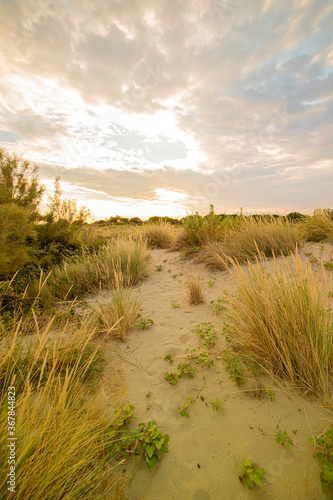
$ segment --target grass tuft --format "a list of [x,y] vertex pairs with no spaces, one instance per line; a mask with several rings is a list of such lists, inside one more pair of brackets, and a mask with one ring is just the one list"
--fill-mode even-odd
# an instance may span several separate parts
[[[333,315],[329,305],[332,283],[327,283],[323,269],[321,280],[309,265],[304,268],[297,254],[289,264],[284,258],[279,264],[275,259],[269,264],[263,255],[255,265],[251,263],[245,271],[235,264],[233,270],[239,278],[237,297],[230,299],[225,316],[225,333],[233,348],[246,360],[256,363],[271,375],[288,381],[308,393],[319,395],[326,401],[332,401],[333,361]],[[268,266],[265,272],[263,266]]]
[[196,305],[204,302],[204,294],[202,285],[199,280],[198,278],[192,278],[188,283],[187,293],[188,301],[189,305]]

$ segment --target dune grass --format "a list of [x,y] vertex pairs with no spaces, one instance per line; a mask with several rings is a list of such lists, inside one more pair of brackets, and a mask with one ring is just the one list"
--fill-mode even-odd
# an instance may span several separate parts
[[228,266],[228,256],[240,263],[244,263],[249,260],[253,260],[258,253],[262,253],[268,257],[281,254],[287,255],[294,251],[301,241],[297,234],[297,230],[294,225],[284,221],[269,218],[258,221],[252,218],[244,219],[242,224],[232,229],[228,229],[225,233],[222,241],[209,243],[203,250],[199,258],[210,266],[215,268],[226,269]]
[[154,248],[169,249],[174,243],[176,237],[177,229],[169,223],[161,223],[157,224],[151,224],[144,226],[140,228],[140,232],[147,241],[147,243],[150,248]]
[[312,216],[307,215],[300,224],[300,233],[302,237],[306,240],[315,242],[323,240],[328,239],[333,242],[333,219],[323,210],[316,210]]
[[[332,311],[329,307],[329,300],[332,283],[327,283],[323,269],[321,280],[309,266],[304,267],[297,254],[289,264],[285,259],[279,265],[275,259],[269,263],[262,255],[255,264],[251,264],[244,270],[235,262],[233,269],[239,280],[237,297],[230,299],[225,318],[225,333],[233,348],[245,359],[256,362],[270,375],[289,381],[304,391],[322,397],[325,403],[332,404],[333,374],[333,318]],[[263,270],[267,265],[267,271]]]
[[51,317],[48,323],[40,329],[36,318],[34,335],[28,338],[21,335],[19,320],[12,330],[1,335],[0,346],[1,357],[0,366],[0,450],[0,499],[9,498],[7,476],[9,472],[8,457],[8,387],[14,387],[16,396],[15,407],[16,464],[15,477],[15,499],[47,500],[53,498],[71,499],[75,498],[86,499],[104,498],[107,491],[113,484],[112,478],[108,483],[103,479],[110,468],[106,450],[110,443],[108,428],[112,420],[103,413],[98,394],[90,389],[86,382],[92,381],[99,370],[97,366],[101,355],[100,346],[91,342],[94,332],[90,321],[74,334],[64,329],[51,342],[50,333],[54,322]]
[[204,294],[202,284],[199,280],[198,278],[192,278],[188,283],[187,292],[187,296],[189,305],[196,305],[204,302]]
[[49,298],[69,299],[86,293],[93,292],[101,288],[113,288],[116,283],[116,277],[121,272],[123,279],[123,285],[128,287],[136,284],[142,279],[148,275],[148,263],[150,259],[145,243],[131,239],[120,239],[109,242],[103,249],[94,254],[85,254],[78,257],[72,257],[64,260],[62,264],[54,268],[43,291],[44,300],[48,294]]
[[96,317],[99,331],[107,333],[117,337],[124,341],[126,333],[133,327],[137,316],[139,305],[138,299],[132,296],[131,291],[123,287],[121,276],[116,277],[116,288],[112,291],[110,300],[102,305],[96,312]]

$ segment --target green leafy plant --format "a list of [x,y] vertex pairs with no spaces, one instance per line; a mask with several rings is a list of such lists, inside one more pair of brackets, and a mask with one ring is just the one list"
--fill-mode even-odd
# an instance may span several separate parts
[[138,320],[136,324],[135,323],[135,327],[142,328],[143,330],[147,330],[152,326],[154,325],[154,321],[151,319],[147,318],[143,318],[141,314],[138,314],[136,319]]
[[321,448],[321,452],[317,453],[316,456],[322,469],[319,475],[323,492],[328,495],[332,492],[333,478],[333,425],[325,434],[316,438],[316,445]]
[[223,310],[224,308],[225,310],[225,306],[223,306],[223,303],[229,303],[229,301],[224,297],[217,297],[217,298],[210,301],[210,304],[214,306],[214,310],[215,314],[217,314]]
[[188,419],[190,416],[188,411],[190,404],[196,403],[196,399],[195,401],[194,397],[192,393],[186,400],[187,402],[182,406],[177,408],[178,412],[179,411],[182,416],[186,416]]
[[223,352],[222,358],[225,364],[225,369],[229,374],[229,378],[235,382],[240,385],[244,382],[244,375],[243,377],[244,371],[241,362],[237,354],[230,351]]
[[178,381],[178,378],[177,373],[168,371],[164,373],[164,377],[171,385],[175,385]]
[[333,262],[332,262],[327,261],[323,263],[324,267],[329,270],[332,270],[333,268]]
[[156,271],[159,272],[161,272],[163,268],[163,266],[161,265],[157,265],[156,267]]
[[167,353],[169,354],[164,355],[163,359],[166,361],[169,361],[170,364],[173,364],[174,360],[174,356],[176,356],[172,353]]
[[286,447],[290,452],[291,450],[291,446],[293,445],[293,441],[291,439],[288,435],[286,431],[285,431],[282,433],[277,432],[277,436],[276,441],[277,444],[281,444]]
[[140,423],[138,429],[133,432],[133,437],[135,437],[137,443],[133,452],[137,455],[137,459],[143,458],[146,462],[149,469],[152,469],[160,458],[157,452],[166,453],[170,452],[168,451],[169,434],[163,434],[156,426],[156,422],[154,421],[144,423]]
[[170,273],[173,271],[170,269],[168,269],[167,272]]
[[325,245],[323,244],[319,244],[320,256],[322,259],[322,255],[324,251],[325,247]]
[[193,350],[186,350],[185,353],[190,353],[186,356],[188,360],[193,360],[196,364],[200,364],[201,366],[202,367],[214,365],[214,361],[210,356],[207,350],[201,350],[197,351],[196,349],[191,349]]
[[180,308],[180,304],[178,303],[173,303],[171,304],[173,308]]
[[167,259],[165,259],[164,258],[163,263],[167,262]]
[[215,283],[215,281],[210,281],[212,280],[208,281],[207,283],[209,286],[213,286]]
[[180,378],[183,376],[187,375],[189,379],[190,378],[194,378],[195,369],[191,366],[191,364],[184,361],[184,362],[179,363],[177,368],[178,370],[178,378]]
[[218,398],[217,399],[211,402],[208,403],[212,405],[212,410],[215,411],[219,411],[223,412],[223,410],[222,406],[226,404]]
[[270,390],[265,390],[265,391],[267,395],[271,400],[271,401],[275,402],[276,399],[275,398],[276,396],[274,392]]
[[173,277],[171,278],[176,279],[178,275],[176,274],[175,274],[171,276]]
[[213,324],[210,322],[203,322],[196,326],[195,329],[196,335],[201,337],[202,344],[208,348],[209,349],[214,347],[215,343],[214,339],[217,339],[217,336],[215,332],[215,328]]
[[318,258],[314,257],[313,257],[309,259],[309,262],[312,264],[316,264],[318,262]]
[[261,467],[255,465],[253,460],[244,460],[239,470],[239,478],[241,482],[246,484],[249,490],[254,490],[255,486],[262,487],[263,485],[263,477],[267,472]]
[[313,253],[311,252],[305,252],[304,255],[309,258],[311,257]]
[[134,406],[128,405],[119,409],[114,412],[118,417],[114,423],[108,427],[108,431],[110,439],[110,443],[107,448],[108,457],[111,458],[120,453],[125,456],[129,453],[135,453],[137,459],[143,458],[146,462],[151,470],[159,459],[158,452],[164,453],[168,453],[168,447],[169,437],[166,433],[165,436],[156,426],[156,422],[152,421],[139,424],[138,428],[133,431],[129,430],[129,424],[132,418],[136,418],[134,412]]

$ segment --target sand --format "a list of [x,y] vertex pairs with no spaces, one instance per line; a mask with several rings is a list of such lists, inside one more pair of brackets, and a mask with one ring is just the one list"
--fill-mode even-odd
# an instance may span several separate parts
[[[116,393],[119,401],[134,403],[139,422],[156,420],[158,428],[170,436],[169,451],[153,469],[149,470],[144,462],[131,460],[117,469],[123,491],[123,498],[133,500],[148,500],[265,499],[322,499],[327,498],[321,490],[319,475],[320,469],[313,455],[314,446],[308,439],[317,436],[333,424],[333,412],[323,408],[318,400],[309,400],[289,388],[288,394],[268,378],[260,377],[263,388],[274,391],[276,400],[272,401],[266,396],[257,399],[253,391],[253,382],[248,380],[240,387],[230,380],[221,360],[221,352],[226,346],[221,331],[222,315],[216,316],[210,302],[227,290],[229,294],[235,294],[236,286],[233,277],[226,271],[211,271],[203,264],[197,264],[192,260],[185,260],[176,252],[171,253],[165,250],[152,250],[151,276],[132,292],[139,296],[141,303],[140,314],[156,323],[149,330],[135,329],[127,334],[126,343],[111,339],[103,382],[105,399],[110,402]],[[167,370],[176,371],[177,365],[185,356],[186,349],[199,348],[200,342],[195,333],[195,326],[202,322],[214,322],[219,338],[213,351],[214,367],[197,370],[193,379],[183,378],[173,387],[162,376]],[[251,492],[238,480],[238,471],[243,459],[252,459],[267,471],[263,488]],[[204,285],[205,304],[188,306],[185,284],[193,276],[200,276]],[[192,392],[197,402],[190,407],[190,418],[182,417],[177,409]],[[275,442],[277,429],[280,433],[286,431],[295,443],[290,451]],[[218,398],[225,402],[224,412],[213,412],[209,402]],[[300,256],[305,261],[304,251],[312,251],[319,256],[319,244],[312,244],[300,250]],[[332,246],[325,245],[323,260],[333,259]],[[175,353],[175,362],[172,366],[162,357],[169,352]],[[162,271],[156,271],[156,265],[163,265]],[[211,287],[207,281],[216,282]],[[180,308],[171,305],[180,303]],[[108,498],[116,498],[114,493]]]

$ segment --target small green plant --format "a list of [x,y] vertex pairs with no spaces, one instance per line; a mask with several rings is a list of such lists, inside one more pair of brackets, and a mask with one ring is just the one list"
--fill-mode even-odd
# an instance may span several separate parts
[[304,255],[309,258],[312,256],[312,252],[305,252]]
[[323,244],[319,244],[320,256],[322,259],[322,255],[324,251],[325,247],[325,245]]
[[226,404],[218,398],[217,399],[211,402],[208,403],[212,405],[212,410],[215,411],[219,411],[223,412],[223,410],[222,406]]
[[168,269],[167,272],[170,273],[173,271],[170,269]]
[[215,343],[214,339],[217,339],[217,337],[213,323],[209,322],[203,322],[196,326],[195,329],[196,335],[201,337],[202,344],[208,348],[209,349],[214,347]]
[[270,390],[265,390],[265,391],[267,395],[273,403],[274,402],[275,402],[276,399],[275,398],[276,396],[274,392]]
[[277,436],[276,441],[277,444],[281,444],[286,447],[290,452],[291,450],[291,446],[293,445],[293,441],[291,439],[288,435],[286,431],[285,431],[282,433],[277,432]]
[[143,318],[142,315],[138,314],[136,320],[137,318],[137,324],[136,322],[135,327],[142,328],[143,330],[147,330],[152,326],[154,325],[154,321],[151,319],[147,318]]
[[164,355],[163,359],[166,361],[169,361],[170,364],[173,364],[174,360],[174,356],[176,356],[172,353],[167,353],[169,354]]
[[161,265],[157,265],[156,267],[156,271],[159,272],[161,272],[163,268],[163,266]]
[[190,416],[188,411],[190,404],[196,403],[196,399],[195,401],[194,397],[192,393],[186,400],[187,402],[182,406],[177,408],[178,412],[179,411],[182,416],[186,416],[188,419]]
[[240,360],[237,354],[230,351],[225,351],[222,358],[225,364],[225,369],[229,374],[229,378],[235,382],[240,386],[244,381],[244,371]]
[[220,313],[224,308],[225,310],[225,306],[223,306],[223,303],[229,303],[229,302],[226,298],[222,297],[217,297],[217,298],[210,301],[210,304],[214,306],[215,315],[216,314]]
[[210,281],[212,280],[208,281],[207,283],[209,286],[213,286],[215,283],[215,281]]
[[178,378],[177,373],[168,371],[164,373],[164,377],[171,385],[175,385],[178,381]]
[[182,276],[185,274],[182,272],[180,272],[179,275]]
[[159,458],[158,452],[165,453],[169,452],[168,448],[169,436],[168,434],[163,434],[156,426],[156,422],[154,421],[144,423],[140,423],[138,429],[135,430],[132,435],[135,439],[136,444],[134,452],[137,456],[137,459],[143,458],[146,462],[149,469],[153,468]]
[[177,369],[178,369],[178,373],[177,374],[179,379],[180,377],[187,375],[188,377],[189,378],[194,378],[195,369],[191,366],[191,364],[184,361],[184,362],[179,363]]
[[244,460],[239,470],[239,478],[241,482],[246,484],[249,490],[254,490],[255,486],[262,487],[263,485],[263,477],[267,472],[261,467],[255,465],[253,460]]
[[167,259],[165,259],[164,258],[163,263],[166,263],[167,261]]
[[190,353],[186,356],[188,360],[194,360],[195,364],[200,364],[202,368],[203,367],[214,365],[214,361],[210,356],[207,350],[202,350],[198,351],[195,349],[191,349],[193,350],[186,350],[185,353]]
[[315,257],[313,257],[309,259],[309,261],[311,264],[315,264],[317,263],[319,259]]
[[180,304],[178,303],[173,303],[171,304],[173,308],[180,308]]
[[174,279],[177,279],[177,276],[179,275],[176,274],[172,275],[173,280]]
[[329,270],[332,270],[333,268],[333,262],[332,262],[327,261],[323,263],[324,267]]
[[316,445],[321,448],[321,452],[317,453],[316,456],[322,469],[319,475],[323,492],[328,495],[332,493],[333,479],[333,425],[325,434],[316,438]]

